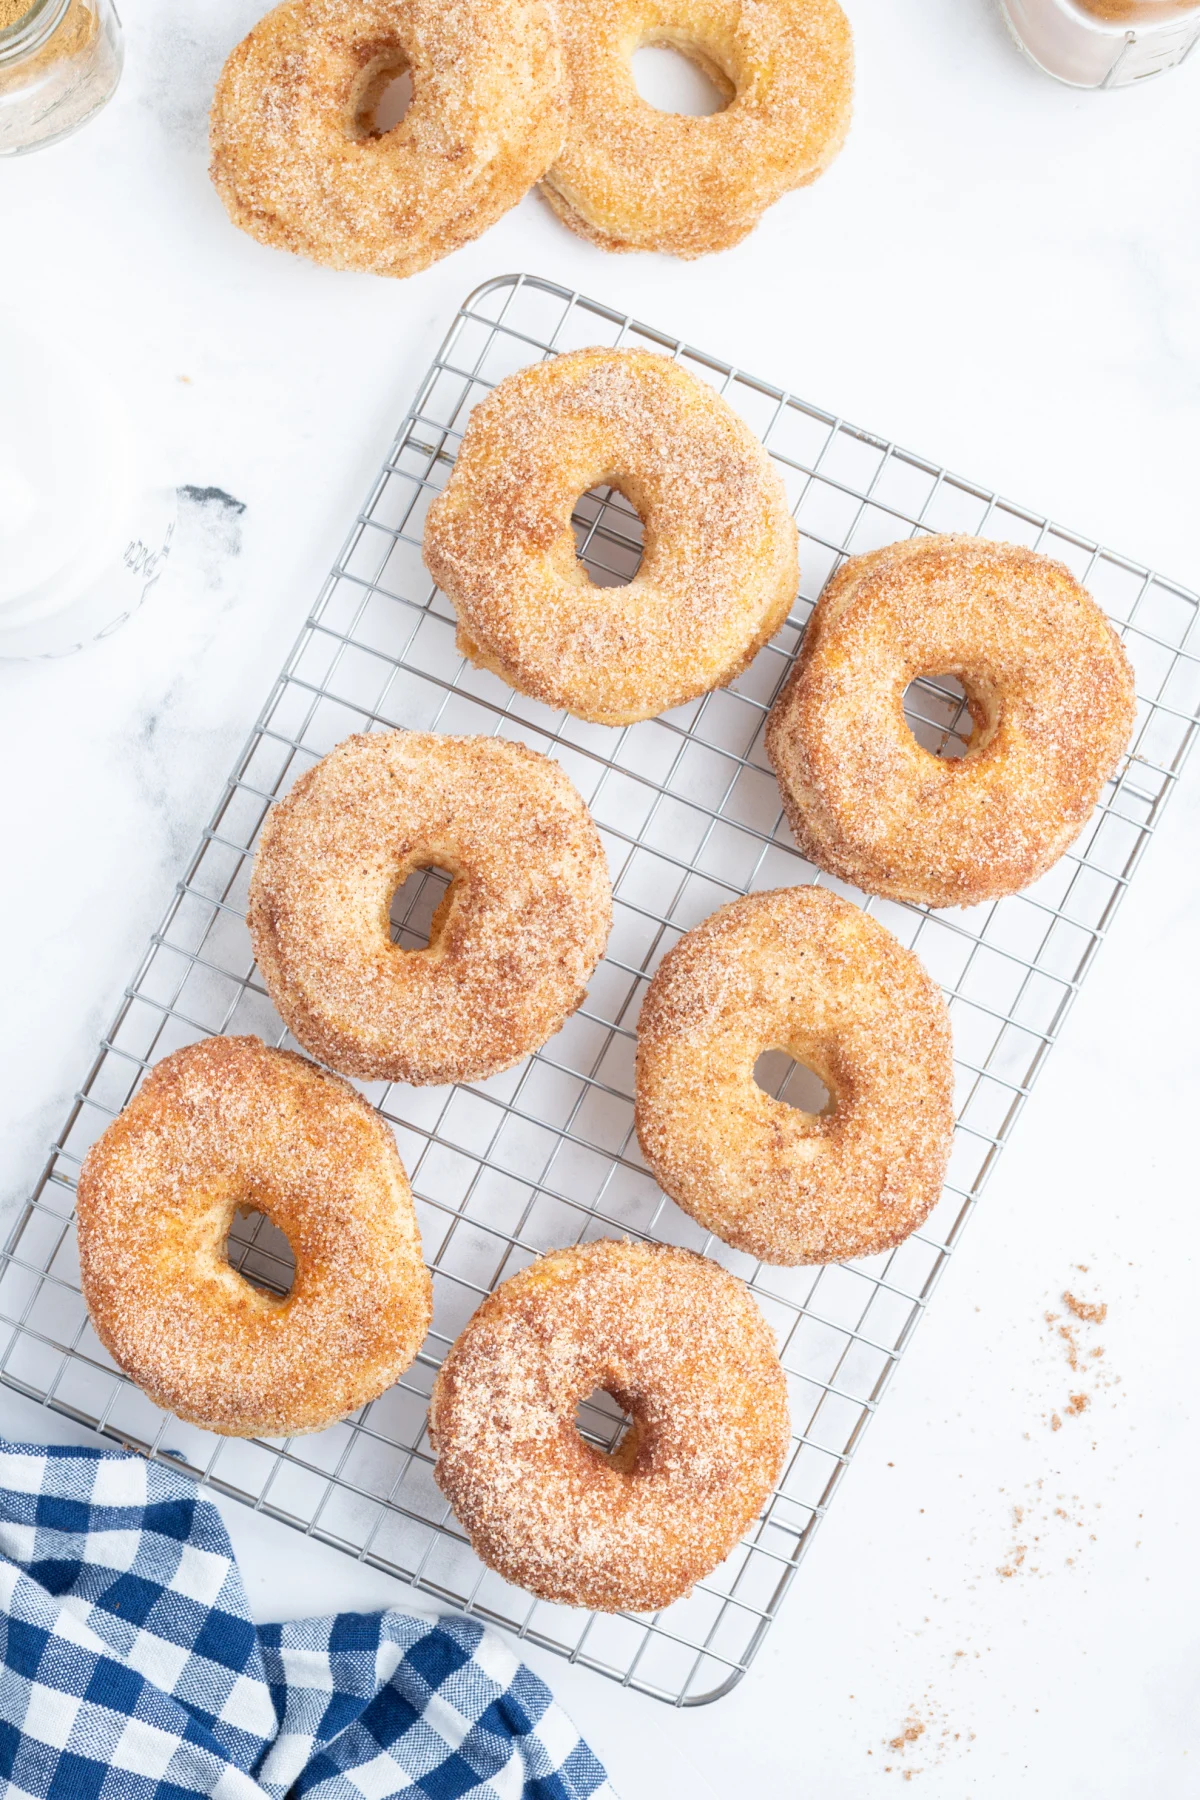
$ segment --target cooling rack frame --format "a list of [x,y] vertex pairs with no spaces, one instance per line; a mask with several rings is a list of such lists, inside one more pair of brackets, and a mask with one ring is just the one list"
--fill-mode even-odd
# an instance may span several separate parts
[[[1200,597],[1174,581],[632,317],[538,276],[506,275],[483,284],[461,306],[247,743],[0,1259],[0,1379],[11,1389],[476,1616],[675,1706],[703,1705],[728,1692],[751,1665],[1028,1096],[1184,766],[1200,724]],[[613,864],[615,933],[579,1014],[534,1058],[491,1083],[432,1090],[358,1084],[392,1125],[412,1179],[437,1298],[433,1331],[414,1367],[387,1395],[321,1435],[272,1442],[217,1439],[159,1412],[114,1366],[91,1330],[79,1291],[72,1222],[73,1178],[85,1151],[161,1055],[211,1031],[255,1031],[269,1042],[291,1043],[254,970],[242,913],[254,839],[270,801],[349,731],[401,728],[499,731],[558,757],[591,805]],[[659,958],[686,929],[739,893],[822,877],[794,849],[762,750],[762,727],[821,586],[843,557],[911,534],[948,529],[1013,539],[1065,560],[1107,608],[1136,665],[1140,705],[1132,747],[1077,845],[1027,893],[966,912],[938,913],[852,895],[916,949],[946,993],[955,1030],[956,1146],[943,1199],[923,1229],[892,1254],[817,1270],[771,1270],[711,1239],[660,1195],[637,1152],[630,1101],[635,1008]],[[608,730],[553,713],[456,656],[452,610],[420,565],[420,517],[447,475],[469,406],[512,368],[587,343],[636,345],[672,356],[723,392],[768,444],[786,483],[801,533],[802,588],[790,621],[733,685],[645,725]],[[703,1249],[747,1279],[780,1338],[796,1428],[787,1467],[762,1516],[734,1556],[687,1600],[651,1617],[592,1615],[532,1600],[479,1565],[433,1484],[423,1410],[440,1355],[486,1291],[554,1245],[617,1232]],[[610,488],[582,498],[575,519],[581,557],[600,584],[629,579],[640,557],[639,522],[624,497]],[[951,683],[919,680],[905,703],[917,739],[944,756],[964,749],[965,697]],[[256,1216],[236,1225],[230,1254],[248,1278],[286,1288],[287,1245]],[[392,914],[395,941],[419,946],[445,879],[431,873],[406,883]],[[610,1446],[622,1428],[616,1406],[601,1395],[581,1413],[581,1430]],[[776,1056],[758,1070],[776,1092],[805,1103],[804,1074]]]

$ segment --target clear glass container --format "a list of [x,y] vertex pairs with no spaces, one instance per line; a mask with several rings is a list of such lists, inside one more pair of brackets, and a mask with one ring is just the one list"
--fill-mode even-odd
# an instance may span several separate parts
[[125,392],[95,364],[87,348],[58,335],[39,332],[25,318],[0,310],[0,659],[61,656],[109,634],[143,604],[165,570],[174,533],[176,494],[162,483],[160,457],[139,411]]
[[1001,9],[1016,43],[1039,68],[1059,80],[1078,87],[1103,88],[1126,86],[1180,65],[1200,41],[1200,0],[1000,0]]
[[120,20],[112,0],[0,0],[0,155],[17,154],[55,142],[79,128],[108,102],[117,87],[124,59]]

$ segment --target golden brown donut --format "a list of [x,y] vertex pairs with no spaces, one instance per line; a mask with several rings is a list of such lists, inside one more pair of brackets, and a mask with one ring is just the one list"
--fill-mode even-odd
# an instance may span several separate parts
[[[290,0],[269,12],[232,53],[219,79],[211,114],[211,176],[233,222],[260,241],[333,267],[401,277],[413,274],[476,237],[514,205],[547,168],[560,147],[566,125],[557,32],[543,0]],[[413,82],[413,99],[401,122],[381,135],[373,129],[374,107],[390,80],[407,70]]]
[[[752,230],[766,209],[790,190],[811,183],[834,160],[849,127],[853,84],[853,50],[849,23],[834,0],[559,0],[570,114],[566,142],[541,189],[558,216],[572,229],[608,251],[658,250],[689,258],[730,247]],[[685,54],[711,77],[728,104],[710,118],[662,113],[640,98],[630,60],[643,45],[667,45]]]
[[[282,1436],[318,1430],[384,1392],[414,1360],[431,1322],[431,1280],[424,1266],[410,1188],[389,1129],[349,1085],[294,1054],[266,1048],[256,1037],[210,1038],[175,1052],[151,1069],[135,1097],[92,1147],[80,1171],[77,1200],[81,1284],[94,1328],[109,1353],[155,1403],[212,1432],[236,1436]],[[235,1212],[244,1207],[265,1214],[286,1236],[295,1257],[295,1281],[284,1299],[255,1286],[230,1266],[225,1246]]]
[[[616,726],[651,717],[734,679],[787,617],[798,583],[797,536],[780,478],[764,449],[738,415],[714,391],[664,356],[637,350],[585,349],[518,371],[474,409],[448,486],[428,513],[424,542],[425,564],[458,609],[460,651],[528,695],[592,721]],[[624,587],[595,587],[578,559],[570,514],[582,494],[602,484],[618,487],[643,518],[644,550],[638,575]]]
[[[898,1245],[927,1217],[940,1195],[954,1126],[951,1033],[944,1001],[916,957],[863,910],[825,890],[809,886],[755,894],[725,906],[685,936],[663,960],[643,1000],[638,1027],[636,1114],[640,1147],[664,1192],[724,1242],[772,1264],[821,1264],[875,1253]],[[831,1098],[821,1115],[808,1114],[765,1093],[754,1080],[755,1061],[767,1050],[782,1050],[820,1076]]]
[[[606,942],[611,920],[611,889],[603,846],[585,805],[563,770],[549,758],[505,739],[399,732],[350,737],[305,774],[270,812],[263,828],[250,884],[248,920],[260,971],[278,1009],[302,1047],[347,1075],[423,1085],[486,1079],[543,1045],[578,1006]],[[406,950],[392,943],[389,928],[390,899],[412,871],[430,865],[454,877],[433,921],[428,949]]]
[[[1128,744],[1135,719],[1134,678],[1122,646],[1100,609],[1065,567],[1024,547],[960,536],[914,538],[846,562],[826,586],[808,626],[796,665],[770,715],[765,742],[798,846],[811,861],[868,893],[937,907],[970,906],[1026,888],[1053,865],[1080,833]],[[964,757],[941,759],[918,744],[902,713],[908,684],[921,676],[952,675],[965,687],[974,728]]]
[[[744,1284],[707,1259],[672,1246],[604,1240],[547,1255],[507,1281],[478,1309],[452,1347],[435,1381],[429,1415],[438,1482],[482,1560],[508,1580],[547,1600],[604,1610],[649,1611],[670,1605],[725,1560],[759,1512],[782,1468],[789,1436],[786,1384],[770,1330]],[[599,1387],[608,1391],[634,1421],[611,1456],[588,1443],[576,1428],[576,1407]]]

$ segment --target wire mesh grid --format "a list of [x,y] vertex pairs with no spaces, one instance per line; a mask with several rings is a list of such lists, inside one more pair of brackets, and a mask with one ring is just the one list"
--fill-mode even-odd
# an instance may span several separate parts
[[[921,458],[550,281],[516,275],[489,282],[459,312],[120,1008],[0,1267],[0,1374],[11,1387],[117,1441],[169,1459],[219,1490],[471,1613],[649,1694],[684,1706],[726,1693],[753,1659],[1089,967],[1195,738],[1200,698],[1195,594]],[[435,1290],[434,1327],[413,1369],[384,1396],[320,1435],[270,1442],[215,1438],[161,1413],[116,1369],[91,1330],[80,1293],[71,1213],[79,1161],[158,1058],[210,1032],[255,1032],[270,1044],[290,1041],[255,971],[243,913],[256,835],[271,801],[349,732],[402,728],[501,733],[556,757],[589,803],[610,856],[615,898],[613,936],[581,1009],[535,1057],[485,1084],[433,1089],[361,1084],[393,1129],[412,1181]],[[977,532],[1042,548],[1069,564],[1111,614],[1136,667],[1140,700],[1134,744],[1079,842],[1034,888],[999,903],[947,914],[869,899],[834,882],[918,952],[949,1000],[956,1052],[957,1130],[945,1195],[925,1226],[892,1254],[826,1268],[768,1268],[710,1238],[661,1195],[637,1152],[631,1095],[637,1006],[661,955],[713,909],[746,892],[822,879],[795,851],[763,751],[764,722],[820,588],[842,558],[915,532]],[[420,547],[425,507],[445,482],[471,405],[511,370],[571,347],[634,344],[670,355],[721,391],[765,440],[788,487],[801,534],[802,590],[789,623],[734,684],[652,722],[611,730],[549,712],[458,657],[452,609],[424,572]],[[535,1601],[478,1563],[434,1484],[425,1420],[429,1386],[444,1351],[490,1288],[547,1249],[614,1233],[645,1236],[702,1250],[748,1280],[778,1337],[790,1387],[794,1442],[778,1488],[740,1549],[688,1598],[656,1616],[596,1615]],[[575,520],[581,557],[596,582],[627,581],[640,560],[640,522],[619,492],[583,496]],[[905,704],[916,737],[940,755],[962,754],[970,727],[961,688],[933,678],[913,683]],[[229,1255],[249,1278],[285,1292],[291,1277],[287,1242],[259,1215],[235,1223]],[[446,879],[432,870],[410,877],[392,907],[395,941],[419,947]],[[812,1110],[814,1077],[773,1053],[755,1071],[764,1086]],[[581,1430],[611,1447],[623,1428],[616,1404],[600,1394],[580,1410]]]

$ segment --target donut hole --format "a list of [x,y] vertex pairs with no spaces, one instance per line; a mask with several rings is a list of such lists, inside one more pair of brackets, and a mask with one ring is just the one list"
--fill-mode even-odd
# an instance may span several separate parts
[[621,1449],[629,1443],[629,1433],[634,1424],[633,1418],[613,1395],[602,1387],[598,1387],[577,1404],[575,1420],[576,1428],[584,1441],[608,1458],[619,1461]]
[[706,117],[722,112],[735,97],[736,85],[727,72],[690,34],[665,30],[645,37],[634,53],[631,65],[634,84],[641,99],[657,112],[679,116]]
[[393,944],[404,950],[419,951],[430,948],[436,941],[442,920],[438,912],[445,907],[455,878],[452,872],[435,864],[411,869],[393,893],[388,912],[389,931]]
[[237,1209],[232,1220],[225,1246],[225,1256],[233,1270],[252,1286],[277,1298],[286,1298],[293,1286],[295,1277],[295,1258],[287,1237],[267,1216],[249,1204]]
[[403,51],[396,47],[376,55],[359,74],[349,106],[349,135],[356,140],[378,139],[395,129],[406,117],[413,100],[413,84],[409,62]]
[[626,586],[634,580],[641,566],[644,543],[644,523],[633,502],[613,483],[596,486],[583,494],[572,511],[571,520],[576,546],[576,574],[582,583],[602,588]]
[[372,123],[373,135],[383,136],[400,124],[407,114],[413,98],[413,83],[410,71],[406,69],[388,80],[375,104]]
[[971,694],[955,675],[930,673],[918,676],[908,685],[903,697],[904,718],[919,746],[942,760],[959,760],[978,746],[973,741],[977,728],[970,709]]
[[833,1112],[835,1104],[834,1097],[822,1077],[809,1066],[791,1056],[786,1050],[770,1049],[761,1054],[754,1065],[753,1077],[757,1086],[771,1097],[804,1113],[819,1117]]

